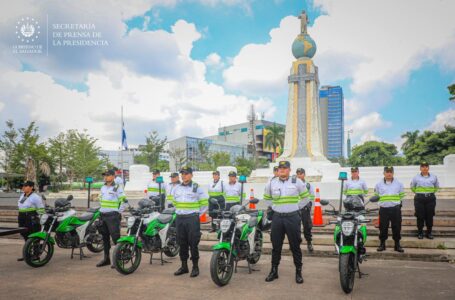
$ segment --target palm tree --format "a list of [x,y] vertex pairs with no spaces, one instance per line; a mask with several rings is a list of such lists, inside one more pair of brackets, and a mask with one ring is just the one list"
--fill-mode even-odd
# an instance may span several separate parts
[[207,142],[203,141],[199,141],[197,144],[197,149],[199,157],[198,156],[199,163],[203,163],[208,161],[209,157],[209,150],[210,146]]
[[267,132],[264,139],[264,145],[265,149],[270,147],[274,149],[274,153],[278,152],[277,151],[277,147],[283,148],[284,145],[285,131],[284,127],[280,126],[276,126],[276,123],[274,122],[273,126],[267,126],[266,128]]
[[406,152],[416,141],[419,135],[419,130],[414,130],[416,131],[409,131],[400,136],[402,137],[400,138],[404,138],[405,140],[400,148],[404,151],[402,152]]

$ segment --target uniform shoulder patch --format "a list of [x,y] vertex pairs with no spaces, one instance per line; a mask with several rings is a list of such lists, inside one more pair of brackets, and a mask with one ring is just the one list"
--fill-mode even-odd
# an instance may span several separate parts
[[192,189],[193,193],[196,193],[199,186],[198,184],[194,182],[192,186],[193,186],[193,191]]

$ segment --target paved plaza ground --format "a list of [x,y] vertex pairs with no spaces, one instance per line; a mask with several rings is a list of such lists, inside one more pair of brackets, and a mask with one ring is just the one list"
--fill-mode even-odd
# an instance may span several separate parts
[[279,299],[407,299],[455,299],[455,264],[406,261],[369,260],[362,265],[362,271],[370,275],[361,279],[356,278],[354,290],[351,295],[346,295],[340,288],[336,258],[304,258],[304,285],[297,285],[294,281],[294,270],[291,256],[284,256],[280,268],[280,278],[272,283],[266,283],[264,279],[269,271],[270,256],[263,256],[256,268],[260,270],[248,275],[247,269],[241,268],[233,277],[229,285],[222,288],[217,287],[211,280],[209,270],[210,252],[201,252],[201,276],[193,279],[188,276],[176,277],[172,274],[178,267],[178,259],[171,259],[172,263],[161,266],[158,261],[152,265],[148,264],[149,255],[144,255],[141,266],[135,274],[124,276],[109,268],[96,268],[95,264],[101,259],[101,254],[90,254],[91,257],[80,261],[78,258],[71,260],[69,250],[57,248],[53,258],[48,265],[35,270],[22,262],[15,261],[21,251],[23,242],[16,239],[0,239],[0,299],[144,299]]

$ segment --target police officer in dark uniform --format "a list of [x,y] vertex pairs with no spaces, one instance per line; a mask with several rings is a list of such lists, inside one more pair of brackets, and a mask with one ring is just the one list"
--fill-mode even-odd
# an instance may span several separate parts
[[429,174],[429,164],[425,161],[420,164],[420,173],[413,178],[411,182],[411,189],[415,194],[414,201],[415,211],[415,215],[417,219],[418,239],[423,239],[423,228],[426,223],[426,237],[429,239],[433,239],[432,231],[433,223],[433,218],[435,214],[436,200],[435,194],[439,188],[438,178],[433,174]]
[[270,272],[265,280],[269,282],[278,278],[278,268],[281,258],[281,253],[285,234],[289,240],[289,244],[293,257],[294,264],[296,268],[296,283],[303,284],[302,269],[302,254],[300,246],[301,240],[301,220],[299,212],[299,202],[310,196],[306,188],[304,183],[295,176],[290,177],[290,163],[287,161],[281,161],[278,166],[278,177],[275,177],[266,185],[264,193],[264,199],[271,208],[273,214],[272,219],[271,237],[272,243],[272,267]]
[[[44,205],[42,199],[35,191],[34,187],[35,185],[33,181],[26,181],[22,187],[22,193],[18,201],[18,207],[19,211],[18,218],[18,226],[27,228],[24,232],[21,232],[22,237],[27,240],[29,235],[35,232],[39,232],[41,229],[38,213],[44,213]],[[18,261],[23,261],[23,258],[18,258]]]
[[126,197],[122,188],[120,185],[115,184],[114,180],[115,174],[115,170],[108,170],[103,173],[105,184],[101,187],[100,194],[100,201],[101,205],[100,209],[100,213],[101,226],[99,230],[103,237],[104,253],[104,258],[95,266],[99,267],[106,266],[111,264],[110,255],[110,250],[111,246],[110,239],[112,238],[113,243],[116,244],[120,236],[121,213],[124,210]]
[[177,215],[176,222],[177,240],[180,247],[180,251],[179,255],[181,260],[181,266],[174,274],[176,277],[190,272],[189,271],[187,262],[189,257],[189,251],[191,251],[191,258],[193,266],[190,277],[197,277],[199,273],[198,263],[199,259],[199,254],[198,247],[201,237],[199,216],[205,213],[208,208],[208,196],[197,183],[192,181],[193,171],[191,167],[183,167],[180,172],[181,173],[182,183],[176,186],[172,191]]

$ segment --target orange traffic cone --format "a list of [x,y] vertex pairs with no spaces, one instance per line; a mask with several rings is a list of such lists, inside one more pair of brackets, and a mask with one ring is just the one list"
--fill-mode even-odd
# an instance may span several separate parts
[[380,218],[378,213],[378,218],[373,220],[373,224],[375,228],[379,228],[380,226]]
[[313,216],[313,226],[324,226],[323,221],[322,212],[322,208],[320,203],[320,199],[319,188],[316,188],[315,202],[315,206]]
[[200,216],[200,223],[209,223],[210,221],[208,217],[207,218],[207,214],[206,212]]
[[[250,200],[254,199],[254,190],[252,187],[250,190],[250,198],[249,198]],[[252,210],[256,209],[256,204],[253,203],[249,203],[249,209],[253,209]]]

